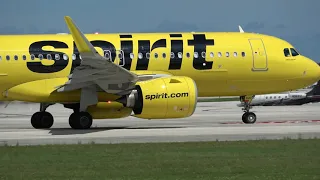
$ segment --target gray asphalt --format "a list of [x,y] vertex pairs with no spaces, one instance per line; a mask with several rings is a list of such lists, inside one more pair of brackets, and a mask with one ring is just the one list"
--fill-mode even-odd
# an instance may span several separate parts
[[257,114],[257,123],[249,125],[243,124],[241,120],[242,112],[240,107],[235,106],[239,102],[215,102],[211,103],[199,103],[194,115],[188,118],[160,120],[146,120],[130,117],[121,119],[101,120],[95,120],[91,130],[74,130],[69,127],[68,120],[71,110],[63,108],[62,104],[50,106],[47,110],[52,113],[55,118],[55,123],[50,130],[43,130],[33,129],[30,123],[30,116],[39,109],[39,104],[29,104],[11,103],[8,107],[0,106],[0,145],[28,145],[51,144],[106,143],[130,143],[153,142],[174,142],[197,141],[227,141],[244,140],[298,138],[320,138],[320,103],[301,105],[303,106],[287,106],[255,107],[251,110]]

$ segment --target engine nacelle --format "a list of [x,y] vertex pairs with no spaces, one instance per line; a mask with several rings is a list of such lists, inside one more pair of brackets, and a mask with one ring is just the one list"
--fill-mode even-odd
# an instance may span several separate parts
[[194,112],[196,107],[198,94],[197,87],[195,83],[191,78],[182,76],[172,76],[170,77],[166,77],[154,79],[151,80],[138,82],[136,85],[136,90],[132,91],[130,95],[126,99],[126,106],[132,108],[134,113],[135,117],[147,119],[155,119],[178,118],[182,118],[191,116]]
[[123,118],[131,115],[132,111],[132,109],[127,107],[122,107],[124,106],[120,103],[116,102],[100,102],[95,105],[89,106],[87,109],[87,110],[91,115],[93,119],[104,119]]

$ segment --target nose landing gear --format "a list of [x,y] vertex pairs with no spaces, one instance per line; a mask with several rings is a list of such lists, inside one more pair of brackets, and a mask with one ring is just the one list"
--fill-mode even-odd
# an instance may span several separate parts
[[253,107],[250,104],[251,102],[254,97],[254,95],[252,96],[240,96],[240,101],[243,102],[244,106],[242,109],[244,112],[244,114],[242,116],[242,121],[246,124],[252,124],[256,122],[257,118],[255,114],[255,113],[248,111]]

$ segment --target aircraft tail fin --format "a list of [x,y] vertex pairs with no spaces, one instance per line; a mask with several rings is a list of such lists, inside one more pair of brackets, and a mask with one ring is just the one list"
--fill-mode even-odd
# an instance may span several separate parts
[[240,33],[244,33],[244,31],[240,25],[237,27],[239,27],[239,31]]

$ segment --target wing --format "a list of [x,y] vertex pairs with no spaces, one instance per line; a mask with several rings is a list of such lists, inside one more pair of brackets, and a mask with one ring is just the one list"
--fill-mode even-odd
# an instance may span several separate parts
[[138,75],[135,74],[125,69],[102,56],[97,52],[93,46],[84,35],[73,22],[70,17],[66,16],[65,19],[67,25],[77,47],[80,54],[81,60],[81,64],[73,70],[73,73],[69,75],[69,81],[68,81],[57,89],[58,92],[68,91],[85,88],[89,87],[96,86],[100,87],[103,91],[115,94],[120,93],[129,89],[133,88],[135,84],[139,79]]

